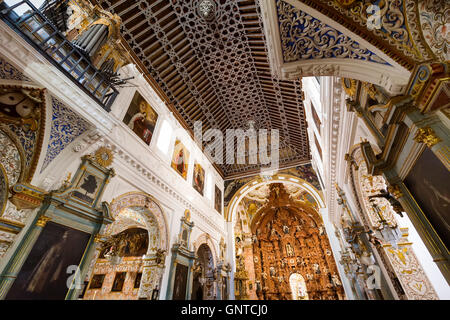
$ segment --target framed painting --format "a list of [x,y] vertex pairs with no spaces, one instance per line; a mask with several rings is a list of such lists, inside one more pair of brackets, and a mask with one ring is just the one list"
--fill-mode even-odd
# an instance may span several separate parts
[[405,185],[441,239],[448,248],[450,244],[450,173],[444,165],[429,148],[425,148],[423,152],[418,159],[404,180]]
[[148,145],[150,144],[154,131],[158,117],[158,114],[142,96],[137,90],[129,106],[126,114],[123,121],[128,127]]
[[173,296],[173,300],[185,300],[186,298],[187,279],[188,273],[188,267],[182,264],[178,263],[176,266],[174,283]]
[[217,187],[219,186],[215,185],[215,195],[214,199],[215,209],[220,213],[222,213],[222,191]]
[[171,167],[176,171],[185,179],[187,178],[188,165],[189,159],[189,152],[186,148],[181,142],[178,138],[175,142],[175,145],[172,160]]
[[136,275],[133,288],[136,289],[138,289],[140,287],[142,276],[142,272],[138,272],[137,274],[136,272]]
[[89,289],[98,289],[102,288],[103,283],[105,278],[105,274],[94,274],[92,278],[89,287]]
[[60,300],[64,299],[69,289],[68,283],[73,275],[73,273],[68,272],[70,266],[79,265],[91,235],[54,222],[48,222],[40,234],[38,238],[7,295],[5,299],[12,299],[27,300],[31,299],[50,300]]
[[111,292],[121,292],[123,289],[124,284],[126,275],[126,272],[117,272],[115,275],[115,276],[112,287]]
[[194,164],[193,179],[193,185],[194,189],[200,193],[202,196],[204,192],[205,173],[205,170],[202,168],[200,164],[196,163]]
[[85,170],[75,186],[75,190],[72,195],[76,198],[80,200],[89,204],[92,204],[95,200],[99,191],[100,187],[101,187],[104,179],[93,174],[87,170]]

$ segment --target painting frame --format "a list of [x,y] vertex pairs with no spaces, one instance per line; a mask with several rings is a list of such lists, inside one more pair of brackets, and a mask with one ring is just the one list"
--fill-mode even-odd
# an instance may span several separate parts
[[[77,201],[81,201],[90,205],[94,204],[101,189],[103,185],[104,178],[97,175],[89,170],[83,170],[79,178],[74,187],[76,189],[72,193],[72,197],[76,199]],[[90,191],[90,187],[94,187],[94,190]],[[80,192],[81,190],[85,191],[84,195]],[[88,193],[93,196],[88,196]],[[93,185],[95,182],[95,188]],[[88,178],[93,177],[90,179]]]
[[176,139],[174,144],[174,148],[172,156],[171,165],[171,166],[183,179],[187,180],[188,167],[189,163],[189,158],[190,154],[188,150],[181,141],[180,139]]
[[94,290],[101,289],[103,285],[105,278],[106,275],[104,274],[94,274],[91,279],[90,283],[89,284],[89,290]]
[[[25,260],[16,278],[6,296],[6,300],[32,300],[36,299],[45,300],[61,300],[66,298],[67,294],[70,290],[67,285],[71,274],[67,273],[69,267],[74,265],[79,266],[88,247],[91,234],[73,228],[65,225],[50,221],[46,224]],[[66,250],[69,246],[70,250]]]
[[194,165],[193,176],[192,184],[193,188],[203,196],[204,195],[205,179],[205,171],[201,165],[195,161]]
[[127,272],[122,272],[122,271],[120,272],[116,272],[114,276],[114,278],[111,289],[111,292],[123,292],[125,282],[126,278]]
[[222,214],[222,190],[216,185],[215,184],[214,195],[214,206],[215,210],[221,214]]
[[177,263],[175,268],[175,272],[173,290],[173,294],[172,299],[175,300],[186,300],[187,289],[188,271],[189,273],[188,266],[187,266],[181,263]]
[[446,214],[449,203],[446,199],[450,199],[450,173],[440,159],[435,155],[433,151],[428,148],[424,149],[415,161],[413,165],[404,179],[403,182],[411,197],[420,209],[423,214],[430,223],[438,236],[447,247],[450,245],[450,234],[449,230],[450,220]]
[[127,110],[123,119],[123,123],[129,127],[145,144],[150,145],[153,139],[153,135],[158,121],[159,115],[158,113],[139,91],[140,90],[136,90],[133,97],[128,106]]

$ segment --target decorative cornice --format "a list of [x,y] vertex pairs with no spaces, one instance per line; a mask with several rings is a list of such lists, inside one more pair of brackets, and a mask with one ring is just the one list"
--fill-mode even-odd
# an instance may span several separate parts
[[328,119],[331,119],[329,126],[330,130],[329,135],[329,155],[328,159],[324,159],[324,163],[329,163],[329,167],[326,190],[328,190],[327,195],[328,200],[327,205],[329,211],[330,221],[336,220],[336,193],[334,193],[337,174],[338,156],[338,148],[340,141],[340,127],[342,111],[344,104],[342,97],[342,91],[341,80],[338,78],[333,78],[332,83],[332,95],[330,99],[328,110],[326,112],[328,115]]

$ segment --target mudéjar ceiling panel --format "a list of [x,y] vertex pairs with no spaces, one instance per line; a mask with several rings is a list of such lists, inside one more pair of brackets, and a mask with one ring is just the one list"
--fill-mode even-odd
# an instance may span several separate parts
[[[310,160],[310,155],[303,104],[303,94],[300,80],[284,81],[277,79],[271,71],[268,58],[268,53],[258,1],[220,0],[194,0],[190,1],[164,0],[141,0],[137,1],[123,0],[97,0],[96,2],[103,8],[119,15],[123,20],[122,36],[154,80],[160,87],[180,115],[193,131],[195,121],[202,121],[203,132],[211,128],[221,130],[225,136],[226,129],[247,129],[252,121],[255,129],[278,129],[280,134],[280,167],[296,164]],[[219,166],[225,178],[257,172],[261,166],[257,164],[228,164],[224,161]]]

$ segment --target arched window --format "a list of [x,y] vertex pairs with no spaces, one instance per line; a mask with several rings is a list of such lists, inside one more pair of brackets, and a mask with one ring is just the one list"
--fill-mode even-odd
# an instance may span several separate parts
[[309,300],[306,284],[304,279],[303,276],[298,273],[293,273],[289,278],[289,282],[292,294],[292,299],[295,300]]

